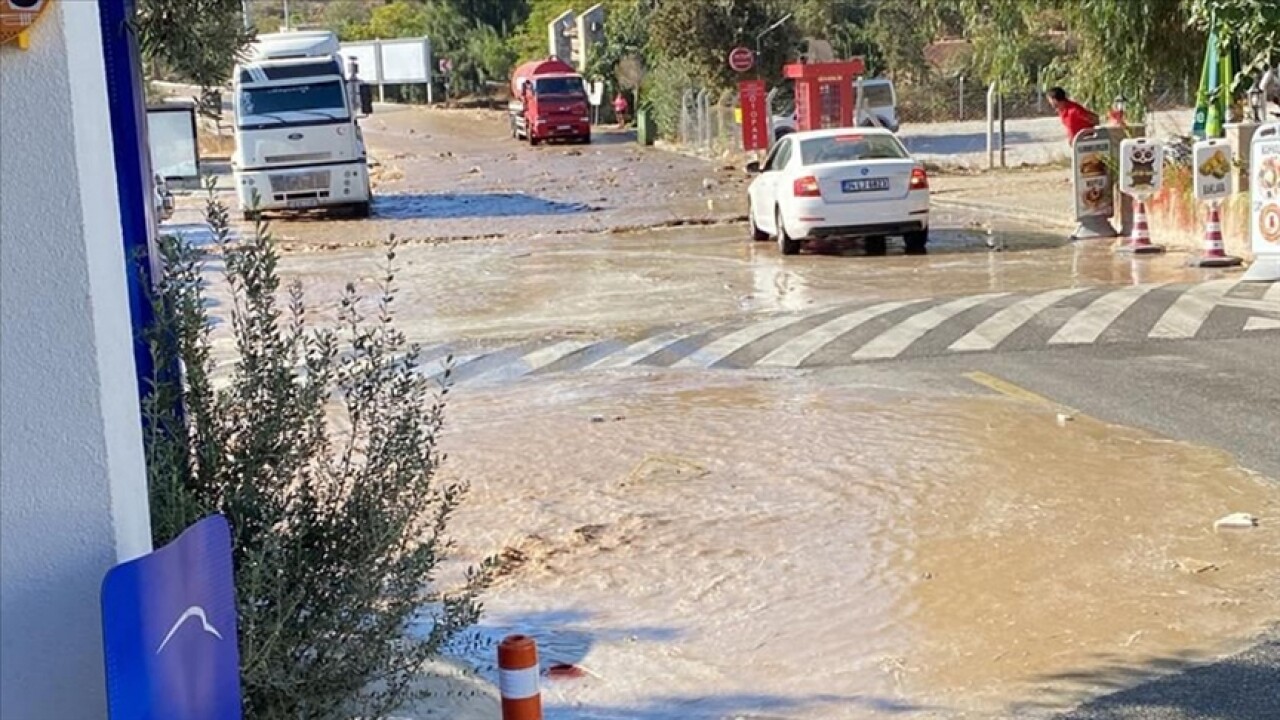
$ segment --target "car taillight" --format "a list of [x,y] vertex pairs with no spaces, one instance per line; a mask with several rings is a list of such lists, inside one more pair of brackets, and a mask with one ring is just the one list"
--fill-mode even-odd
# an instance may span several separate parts
[[911,190],[928,189],[929,187],[928,177],[924,168],[915,166],[912,170],[909,186]]
[[793,193],[795,197],[820,197],[821,193],[817,179],[813,176],[805,176],[795,180],[793,184]]

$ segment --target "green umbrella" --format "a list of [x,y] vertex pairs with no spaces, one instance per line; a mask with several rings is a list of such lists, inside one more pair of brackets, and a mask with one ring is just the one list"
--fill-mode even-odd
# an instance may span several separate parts
[[1197,91],[1196,102],[1192,131],[1192,135],[1198,139],[1206,139],[1210,119],[1212,102],[1211,89],[1216,83],[1216,76],[1219,69],[1218,40],[1216,29],[1216,18],[1211,23],[1205,57],[1202,68],[1201,80]]

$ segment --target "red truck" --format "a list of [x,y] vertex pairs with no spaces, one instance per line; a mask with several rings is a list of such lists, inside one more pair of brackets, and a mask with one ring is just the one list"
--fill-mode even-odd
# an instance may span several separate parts
[[560,139],[589,143],[591,136],[589,102],[583,78],[571,65],[554,57],[525,63],[514,69],[511,80],[512,99],[508,107],[512,138],[528,140],[531,145],[536,145],[545,140]]

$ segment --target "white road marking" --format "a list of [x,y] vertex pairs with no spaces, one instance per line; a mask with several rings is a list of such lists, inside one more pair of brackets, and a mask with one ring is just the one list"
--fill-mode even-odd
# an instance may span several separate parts
[[717,339],[674,364],[674,368],[709,367],[733,354],[748,345],[776,331],[803,321],[812,316],[787,316],[751,325]]
[[879,359],[895,357],[930,331],[936,328],[954,316],[988,301],[1008,295],[1008,293],[993,293],[960,298],[922,311],[901,322],[870,341],[853,354],[854,359]]
[[630,366],[639,361],[688,336],[687,332],[676,331],[662,334],[641,340],[603,358],[597,360],[587,365],[582,369],[616,369]]
[[[441,357],[419,366],[418,371],[419,373],[428,377],[433,377],[444,373],[447,357]],[[468,355],[454,356],[450,365],[451,369],[456,370],[465,364],[482,356],[481,354],[472,354]]]
[[537,371],[550,365],[580,350],[595,344],[597,341],[567,340],[536,349],[512,361],[480,374],[476,379],[488,379],[499,377],[506,379],[511,379],[523,376]]
[[1103,295],[1078,312],[1049,339],[1049,344],[1077,344],[1094,342],[1122,313],[1148,293],[1161,285],[1137,285],[1119,289]]
[[1185,291],[1166,311],[1149,333],[1149,337],[1160,339],[1182,339],[1193,338],[1226,293],[1238,283],[1236,279],[1213,281],[1194,286]]
[[953,343],[948,349],[954,351],[976,351],[992,349],[1041,312],[1062,300],[1085,291],[1088,288],[1065,288],[1041,293],[1022,300],[1001,310],[977,326],[970,332]]
[[857,310],[824,323],[785,343],[763,358],[757,365],[764,366],[797,367],[818,351],[841,336],[879,317],[904,307],[926,301],[927,299],[905,301],[898,301],[879,304]]
[[1270,302],[1280,303],[1280,282],[1273,282],[1270,287],[1263,296],[1263,299]]
[[1244,327],[1245,331],[1280,329],[1280,319],[1254,317],[1248,319]]

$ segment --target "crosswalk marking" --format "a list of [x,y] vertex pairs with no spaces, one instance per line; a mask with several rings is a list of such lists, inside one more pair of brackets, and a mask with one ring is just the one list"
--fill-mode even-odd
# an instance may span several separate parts
[[930,331],[936,328],[952,317],[988,301],[1008,295],[1008,293],[992,293],[961,298],[933,307],[916,314],[873,339],[853,354],[854,359],[879,359],[895,357]]
[[672,331],[638,341],[616,352],[588,364],[584,369],[615,369],[627,367],[637,362],[688,336],[686,332]]
[[[420,365],[418,369],[419,374],[429,377],[434,377],[443,373],[449,358],[447,355]],[[456,369],[469,362],[483,356],[480,354],[470,354],[468,355],[454,356],[449,364],[449,368]]]
[[571,354],[594,344],[596,341],[580,341],[574,340],[560,342],[534,350],[511,362],[481,373],[474,379],[512,379],[535,372],[540,369],[546,367]]
[[1208,282],[1191,288],[1182,294],[1168,309],[1149,333],[1149,337],[1161,339],[1184,339],[1193,337],[1228,290],[1236,284],[1236,279]]
[[1094,342],[1122,313],[1148,293],[1160,286],[1156,285],[1137,285],[1119,289],[1102,296],[1077,313],[1050,338],[1049,344],[1078,344]]
[[836,318],[820,325],[789,341],[767,355],[757,364],[762,366],[797,367],[819,350],[841,336],[874,319],[904,307],[926,301],[918,300],[888,302],[864,308]]
[[952,344],[949,349],[955,351],[976,351],[992,349],[1041,312],[1062,300],[1085,291],[1087,288],[1067,288],[1042,293],[1018,302],[998,312]]
[[709,367],[731,355],[751,343],[767,335],[804,320],[804,317],[787,316],[752,325],[724,336],[703,347],[674,364],[675,368]]
[[1247,331],[1280,329],[1280,319],[1276,319],[1259,317],[1252,317],[1247,320],[1243,330]]
[[1263,296],[1263,299],[1270,302],[1280,303],[1280,282],[1273,282],[1270,287]]

